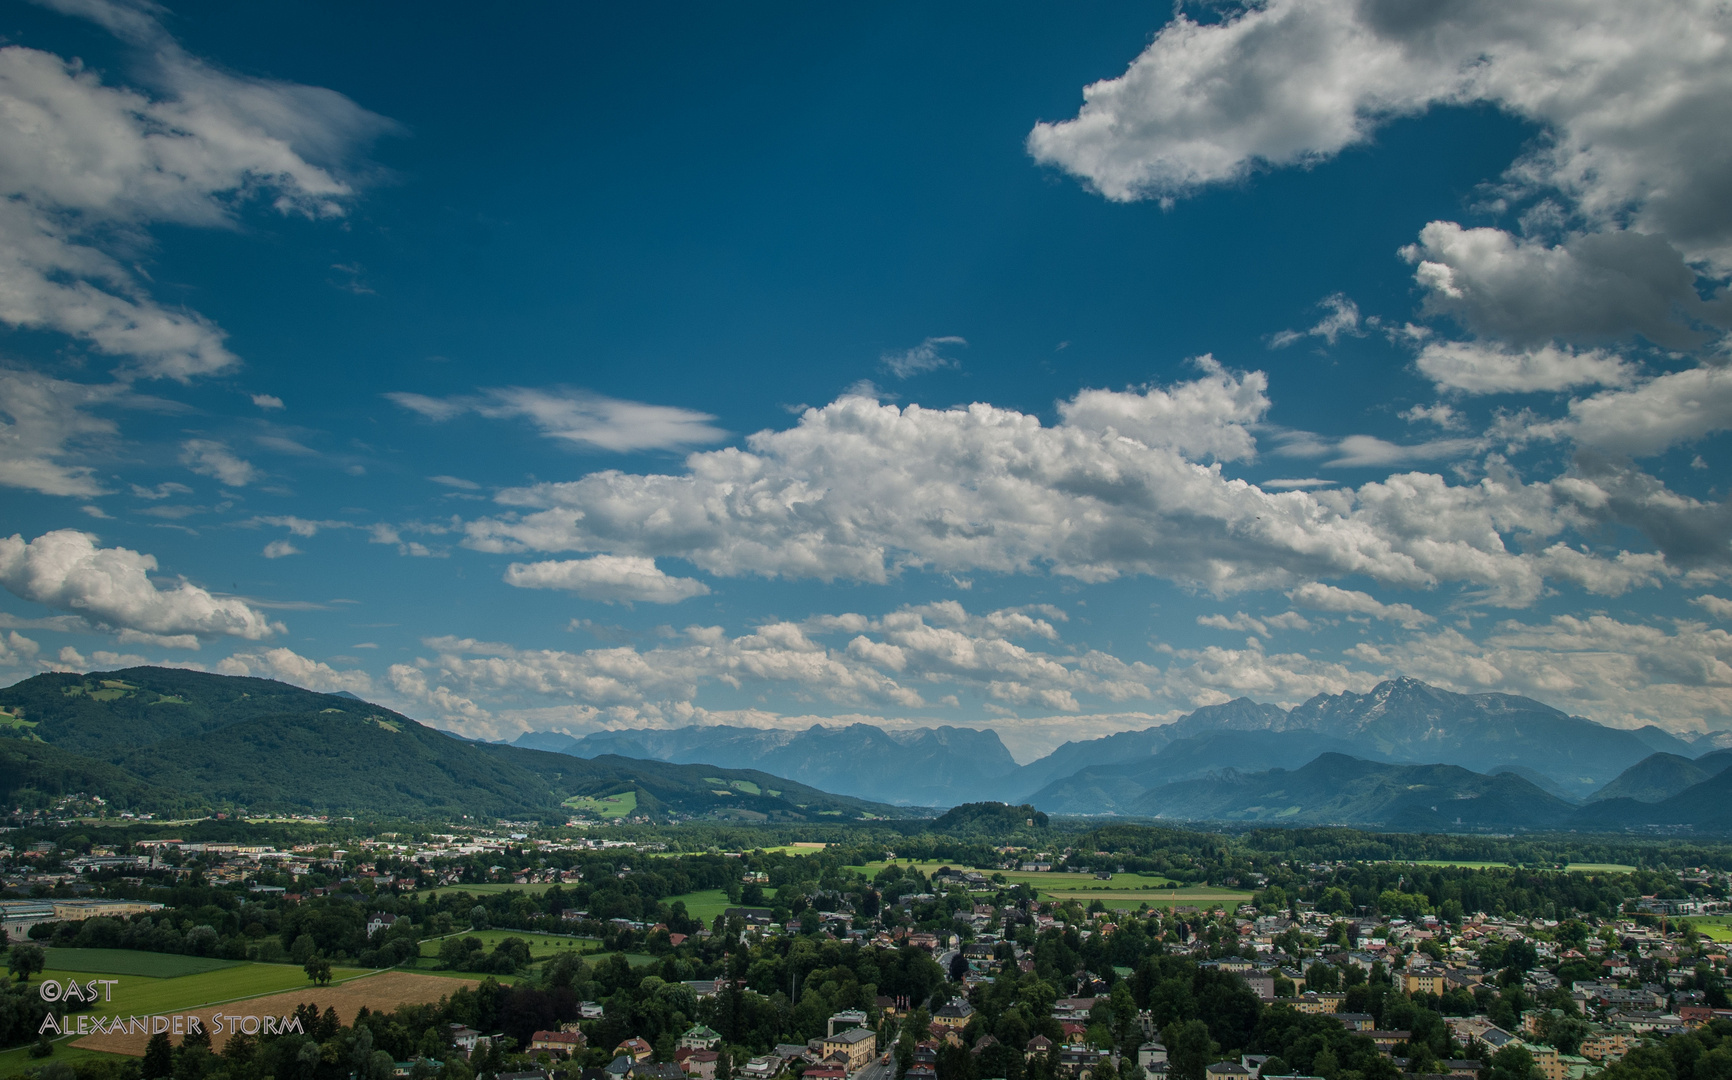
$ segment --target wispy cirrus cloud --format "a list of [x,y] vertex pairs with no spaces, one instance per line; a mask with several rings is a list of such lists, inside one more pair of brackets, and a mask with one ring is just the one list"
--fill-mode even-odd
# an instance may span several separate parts
[[399,406],[437,423],[472,413],[486,418],[527,420],[546,437],[616,453],[673,449],[722,441],[728,433],[713,425],[715,416],[690,409],[621,400],[580,390],[505,387],[484,389],[475,394],[438,398],[411,392],[394,392],[384,395]]
[[919,345],[903,351],[886,351],[880,355],[880,364],[885,370],[897,378],[903,379],[930,371],[959,366],[959,362],[947,354],[946,346],[967,346],[967,340],[959,336],[926,337]]
[[187,53],[160,25],[156,5],[60,0],[45,5],[101,25],[134,49],[136,86],[110,85],[97,70],[49,53],[17,45],[0,49],[0,213],[0,323],[68,335],[95,352],[120,359],[127,375],[184,381],[232,367],[237,361],[220,326],[196,312],[159,303],[149,293],[147,278],[135,270],[138,237],[155,224],[230,229],[242,205],[263,195],[278,213],[320,218],[341,217],[355,193],[354,153],[394,125],[331,90],[224,72]]

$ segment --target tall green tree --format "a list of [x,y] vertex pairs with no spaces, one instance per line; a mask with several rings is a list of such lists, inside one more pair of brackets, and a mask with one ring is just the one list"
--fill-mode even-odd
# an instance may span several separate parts
[[45,950],[39,945],[27,942],[12,945],[8,951],[8,970],[17,976],[19,982],[27,982],[32,974],[42,971],[46,963]]
[[167,1033],[160,1032],[151,1036],[147,1043],[141,1067],[142,1080],[159,1080],[170,1076],[174,1070],[173,1047]]
[[1203,1080],[1207,1067],[1219,1051],[1219,1046],[1210,1035],[1209,1027],[1202,1020],[1192,1019],[1170,1024],[1163,1032],[1163,1041],[1168,1050],[1170,1080]]

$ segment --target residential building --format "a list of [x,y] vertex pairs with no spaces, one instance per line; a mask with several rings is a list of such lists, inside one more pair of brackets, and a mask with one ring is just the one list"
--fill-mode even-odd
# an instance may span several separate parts
[[964,998],[956,997],[939,1009],[933,1016],[932,1022],[934,1026],[959,1031],[966,1026],[973,1015],[974,1011],[970,1003]]
[[634,1036],[623,1041],[614,1048],[615,1054],[629,1057],[635,1062],[639,1063],[647,1061],[653,1056],[653,1046],[642,1038]]
[[1402,987],[1408,994],[1425,993],[1440,996],[1449,990],[1449,980],[1444,969],[1438,968],[1418,968],[1402,972]]
[[848,1072],[857,1071],[868,1063],[876,1051],[876,1033],[863,1027],[850,1029],[827,1036],[822,1043],[823,1056],[827,1058],[833,1054],[842,1054],[846,1060]]
[[562,1052],[568,1055],[584,1048],[586,1040],[581,1031],[557,1031],[546,1030],[534,1032],[528,1049],[532,1053],[544,1051],[551,1052]]
[[684,1032],[680,1037],[677,1045],[684,1049],[708,1051],[714,1050],[721,1040],[721,1035],[704,1025],[697,1024]]

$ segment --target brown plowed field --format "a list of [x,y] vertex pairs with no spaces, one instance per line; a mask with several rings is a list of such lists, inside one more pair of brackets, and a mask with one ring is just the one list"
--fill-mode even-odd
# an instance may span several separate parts
[[[391,971],[323,987],[313,987],[230,1002],[221,1005],[182,1010],[182,1015],[197,1015],[207,1031],[216,1012],[228,1016],[288,1016],[301,1003],[314,1003],[321,1012],[332,1006],[344,1023],[350,1023],[363,1005],[376,1012],[393,1010],[404,1004],[435,1002],[463,986],[476,987],[477,981]],[[148,1034],[88,1034],[72,1044],[85,1049],[143,1057]],[[212,1034],[212,1047],[220,1052],[230,1036],[229,1024],[225,1020],[222,1034]],[[182,1039],[171,1035],[171,1040],[177,1045]]]

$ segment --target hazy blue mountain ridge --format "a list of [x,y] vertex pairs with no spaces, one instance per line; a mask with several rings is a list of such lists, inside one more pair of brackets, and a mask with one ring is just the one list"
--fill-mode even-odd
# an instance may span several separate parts
[[751,765],[837,793],[902,805],[948,806],[977,800],[1028,801],[1048,813],[1127,814],[1145,792],[1168,783],[1231,769],[1244,773],[1301,765],[1323,752],[1334,752],[1373,762],[1455,765],[1483,775],[1511,773],[1565,802],[1583,800],[1656,751],[1689,758],[1693,744],[1652,726],[1634,730],[1614,729],[1515,694],[1456,694],[1407,677],[1380,683],[1369,692],[1319,695],[1290,710],[1244,698],[1197,709],[1172,723],[1062,744],[1044,757],[1017,767],[992,730],[925,728],[887,732],[868,724],[788,730],[723,727],[611,730],[578,737],[546,733],[525,733],[515,744],[587,757],[605,753],[670,762],[708,762],[725,768]]
[[1136,814],[1135,806],[1150,790],[1169,783],[1199,778],[1228,769],[1249,773],[1306,763],[1327,751],[1353,755],[1357,747],[1347,741],[1310,731],[1212,731],[1175,740],[1154,755],[1126,762],[1088,766],[1019,799],[1053,814]]
[[761,729],[725,726],[692,726],[670,729],[628,729],[599,732],[578,738],[550,733],[525,733],[513,745],[538,747],[581,757],[609,754],[679,763],[706,763],[724,767],[753,767],[837,793],[907,806],[943,806],[1004,797],[1004,779],[1019,769],[995,731],[948,727],[890,731],[859,723],[843,726],[814,725],[804,730]]

